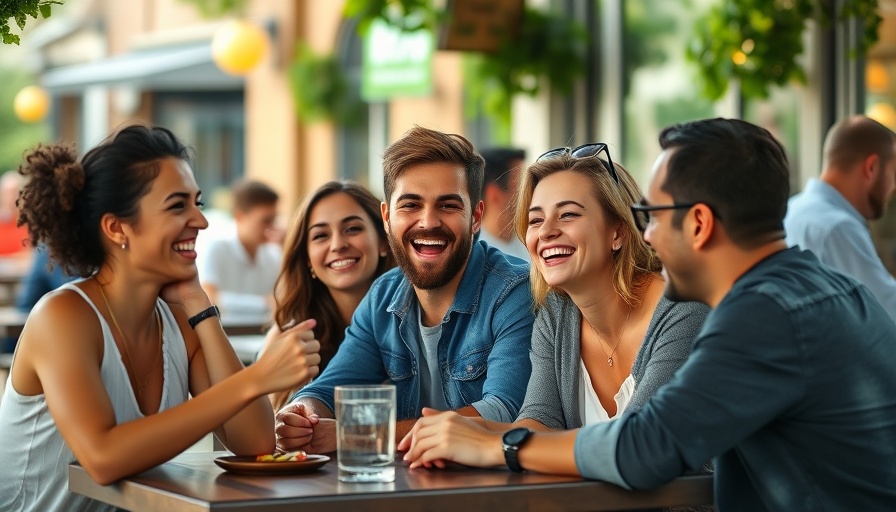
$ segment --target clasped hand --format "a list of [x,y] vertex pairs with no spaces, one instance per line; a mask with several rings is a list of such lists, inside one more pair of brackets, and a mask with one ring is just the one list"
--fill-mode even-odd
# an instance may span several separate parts
[[279,451],[303,450],[309,453],[328,453],[336,450],[336,428],[335,420],[328,418],[321,418],[316,414],[310,413],[304,404],[298,403],[290,403],[277,412],[275,420],[276,445]]
[[490,431],[473,420],[451,411],[443,412],[428,408],[423,408],[423,417],[419,419],[411,430],[397,445],[398,451],[407,451],[403,460],[410,462],[410,468],[424,467],[429,468],[435,467],[445,468],[447,460],[470,466],[489,467],[503,464],[504,460],[501,438],[503,434]]

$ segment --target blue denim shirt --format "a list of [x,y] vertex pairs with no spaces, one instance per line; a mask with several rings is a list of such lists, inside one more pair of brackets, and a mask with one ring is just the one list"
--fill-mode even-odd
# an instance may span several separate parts
[[687,362],[640,410],[627,411],[617,420],[585,427],[577,435],[574,457],[583,477],[605,480],[632,488],[653,488],[715,456],[715,496],[719,511],[789,511],[894,510],[896,494],[896,325],[864,285],[820,263],[812,253],[791,248],[770,255],[740,277],[706,320]]
[[[442,332],[438,347],[438,367],[442,369],[442,385],[447,403],[452,410],[472,405],[482,417],[493,421],[513,422],[522,404],[530,373],[529,348],[534,317],[528,275],[528,265],[478,240],[473,245],[470,257],[453,303],[442,320]],[[318,399],[334,410],[334,385],[372,384],[390,381],[396,385],[398,419],[418,418],[425,403],[421,403],[419,365],[416,357],[421,335],[415,312],[418,302],[414,289],[400,269],[396,268],[377,279],[356,310],[339,350],[320,377],[298,392],[293,399],[309,397]]]

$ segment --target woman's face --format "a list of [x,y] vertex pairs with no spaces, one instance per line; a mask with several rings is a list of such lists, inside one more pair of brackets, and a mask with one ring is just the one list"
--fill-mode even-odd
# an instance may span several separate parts
[[361,289],[366,292],[373,280],[381,256],[387,253],[387,242],[380,239],[371,218],[353,197],[343,192],[336,192],[318,201],[309,214],[307,240],[309,264],[317,278],[331,290],[351,291]]
[[116,246],[111,247],[113,254],[123,252],[126,258],[140,268],[163,277],[163,281],[179,281],[193,278],[196,273],[196,261],[195,242],[199,231],[207,228],[208,223],[201,211],[200,193],[191,169],[185,161],[171,157],[160,161],[160,172],[152,182],[148,193],[140,199],[138,219],[133,225],[123,224],[122,228],[127,240],[126,250]]
[[608,225],[603,209],[594,194],[592,185],[586,176],[572,171],[561,171],[548,176],[540,181],[534,190],[529,207],[526,245],[533,263],[548,284],[574,295],[579,287],[589,288],[611,275],[614,240],[617,244],[617,227]]

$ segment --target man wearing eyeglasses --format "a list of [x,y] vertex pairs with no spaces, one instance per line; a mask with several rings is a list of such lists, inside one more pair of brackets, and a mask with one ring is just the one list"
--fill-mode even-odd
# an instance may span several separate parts
[[[789,190],[789,171],[784,149],[768,131],[740,120],[710,119],[668,127],[659,137],[663,151],[656,162],[644,203],[632,207],[646,229],[643,237],[655,248],[667,269],[666,295],[672,299],[700,301],[713,308],[694,344],[693,352],[673,378],[642,407],[626,411],[620,418],[565,432],[534,432],[513,439],[513,463],[524,470],[575,475],[612,482],[627,488],[654,488],[712,458],[715,464],[715,496],[719,511],[893,510],[896,495],[896,326],[865,286],[821,264],[812,253],[785,245],[783,225]],[[503,465],[505,459],[498,433],[488,449],[470,450],[470,443],[417,442],[406,457],[418,464],[444,466],[444,460],[479,466]],[[425,440],[428,417],[415,428]]]
[[860,281],[870,289],[892,318],[896,319],[896,280],[887,270],[876,252],[867,221],[881,218],[896,182],[896,134],[876,121],[863,116],[855,116],[838,122],[830,129],[825,140],[823,170],[819,179],[810,179],[802,193],[795,195],[790,201],[785,223],[788,244],[812,251],[824,263]]

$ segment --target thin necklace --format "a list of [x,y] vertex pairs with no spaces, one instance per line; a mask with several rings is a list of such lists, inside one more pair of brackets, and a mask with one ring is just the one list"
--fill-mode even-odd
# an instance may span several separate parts
[[[127,340],[120,327],[107,299],[102,285],[97,281],[102,297],[112,320],[122,340],[125,350],[125,354],[133,377],[136,382],[137,376],[129,352]],[[156,359],[150,369],[143,378],[136,390],[137,397],[141,397],[149,379],[158,363],[162,350],[162,345],[163,341],[161,320],[158,310],[154,308],[156,315],[159,337],[159,349],[156,355]]]
[[589,326],[591,326],[592,330],[598,337],[599,344],[602,350],[607,357],[607,362],[610,367],[612,367],[614,363],[613,357],[620,343],[628,324],[632,310],[630,306],[627,315],[622,331],[619,336],[616,343],[613,348],[611,353],[607,354],[606,350],[604,349],[604,345],[603,340],[601,336],[597,334],[597,332],[594,328],[589,321]]

